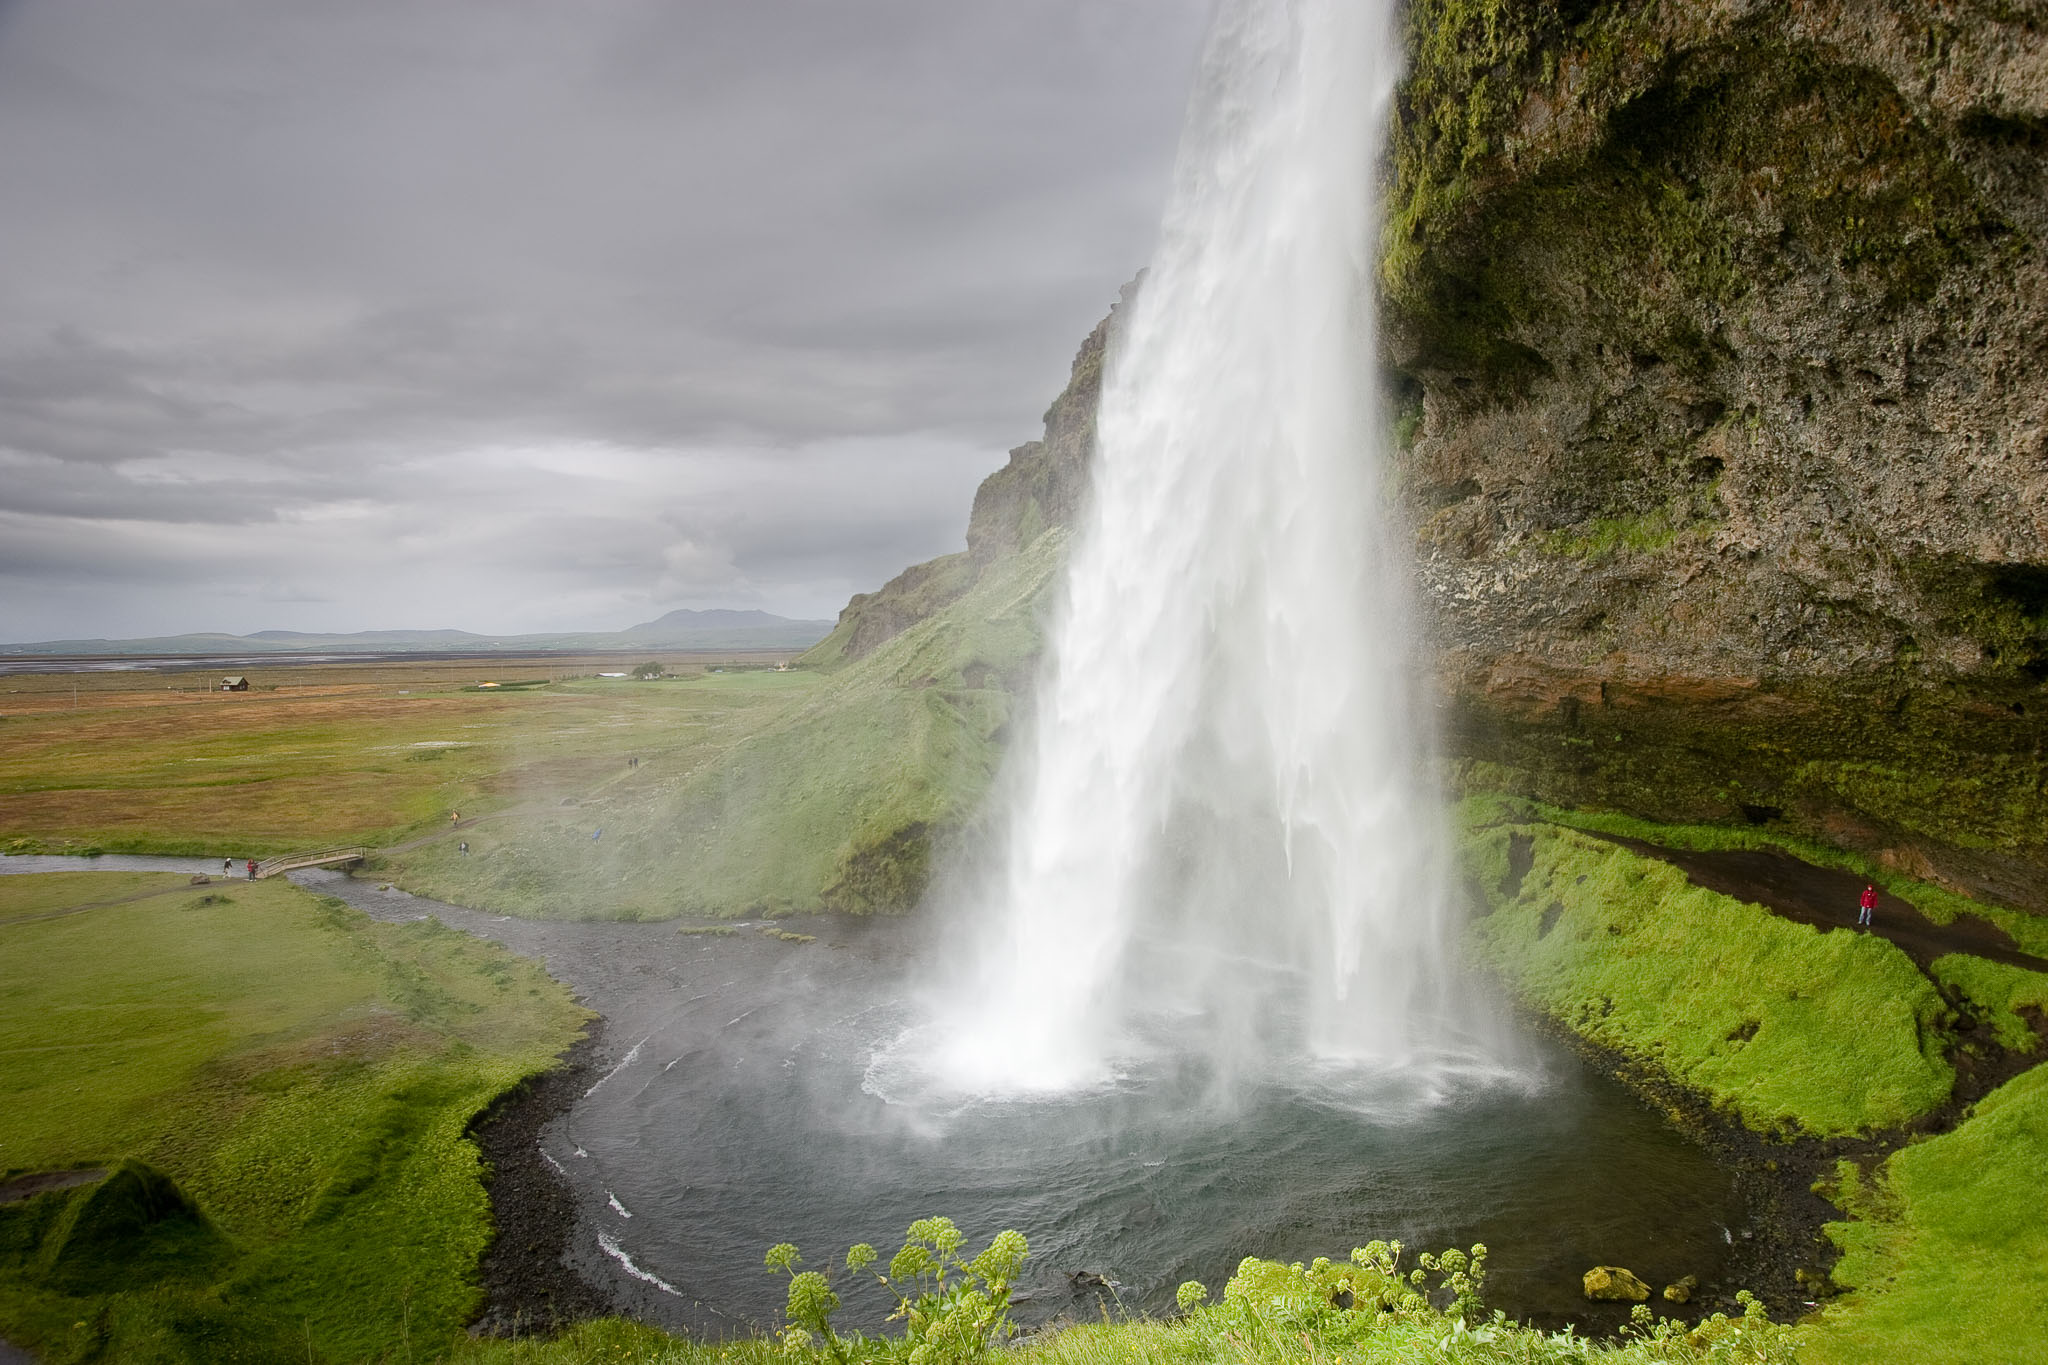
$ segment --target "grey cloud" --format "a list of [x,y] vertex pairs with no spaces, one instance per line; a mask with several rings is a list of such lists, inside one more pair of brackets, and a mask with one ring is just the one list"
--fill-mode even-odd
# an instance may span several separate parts
[[[434,582],[433,622],[503,630],[623,623],[554,619],[563,612],[738,603],[821,616],[906,563],[958,546],[973,482],[1034,430],[1080,339],[1147,253],[1206,0],[680,0],[453,0],[427,7],[395,0],[18,0],[0,17],[0,430],[1,638],[122,631],[424,625],[404,582]],[[488,452],[542,448],[603,466],[605,450],[631,451],[638,488],[574,478],[572,499],[532,469],[490,470]],[[252,585],[268,580],[309,610],[282,621]]]

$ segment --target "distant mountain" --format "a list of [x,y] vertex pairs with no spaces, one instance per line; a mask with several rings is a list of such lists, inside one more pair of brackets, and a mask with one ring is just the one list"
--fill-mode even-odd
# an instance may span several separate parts
[[0,655],[196,655],[304,652],[349,653],[455,652],[510,653],[543,650],[555,651],[670,650],[690,651],[807,649],[834,628],[830,620],[792,620],[758,610],[682,610],[615,632],[489,636],[458,630],[408,630],[331,633],[267,630],[241,636],[213,632],[137,639],[76,639],[0,645]]

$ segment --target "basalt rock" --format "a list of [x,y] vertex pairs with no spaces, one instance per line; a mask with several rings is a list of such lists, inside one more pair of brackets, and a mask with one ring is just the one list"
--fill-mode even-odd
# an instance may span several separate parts
[[1737,0],[1682,6],[1419,0],[1408,12],[1411,59],[1393,134],[1394,189],[1382,271],[1383,323],[1424,602],[1439,654],[1451,749],[1475,782],[1662,819],[1766,822],[1870,852],[1902,871],[2044,913],[2048,906],[2048,287],[2040,247],[2048,222],[2048,30],[2015,7],[1902,0],[1800,4]]

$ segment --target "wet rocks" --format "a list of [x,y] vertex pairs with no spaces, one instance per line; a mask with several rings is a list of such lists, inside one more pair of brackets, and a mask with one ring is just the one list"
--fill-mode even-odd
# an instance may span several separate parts
[[1597,1266],[1583,1274],[1584,1296],[1593,1301],[1622,1301],[1640,1303],[1647,1300],[1651,1293],[1649,1286],[1627,1268],[1608,1266]]
[[1699,1284],[1698,1276],[1688,1274],[1677,1281],[1666,1286],[1662,1292],[1662,1297],[1669,1302],[1682,1305],[1690,1301]]

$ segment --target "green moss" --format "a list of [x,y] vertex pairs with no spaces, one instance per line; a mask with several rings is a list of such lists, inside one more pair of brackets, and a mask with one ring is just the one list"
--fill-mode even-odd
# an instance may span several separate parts
[[2040,1173],[2048,1168],[2048,1067],[2036,1067],[1993,1093],[1955,1131],[1914,1143],[1890,1156],[1867,1192],[1851,1188],[1848,1204],[1861,1221],[1828,1225],[1828,1234],[1843,1251],[1832,1278],[1854,1292],[1831,1301],[1804,1335],[1802,1359],[1814,1365],[1885,1365],[1902,1360],[1944,1365],[2043,1359],[2048,1317],[2048,1221],[2041,1217]]
[[1583,526],[1553,533],[1540,546],[1545,554],[1585,559],[1606,559],[1621,551],[1653,553],[1669,546],[1682,533],[1669,503],[1641,515],[1600,517]]
[[[69,1294],[94,1294],[134,1288],[172,1278],[203,1281],[214,1278],[235,1255],[232,1244],[172,1178],[142,1162],[126,1158],[100,1182],[41,1198],[55,1205],[32,1251],[24,1245],[21,1264],[45,1285]],[[0,1208],[0,1217],[43,1223],[45,1210]]]
[[[1893,1127],[1939,1106],[1949,1095],[1954,1073],[1943,1058],[1945,1006],[1931,985],[1895,947],[1864,935],[1826,934],[1689,884],[1677,868],[1554,826],[1483,828],[1467,838],[1479,885],[1493,911],[1475,929],[1483,958],[1529,1003],[1594,1042],[1634,1057],[1710,1097],[1758,1130],[1837,1134]],[[1528,839],[1532,865],[1518,883],[1486,885],[1485,873],[1502,869],[1509,839]]]
[[1999,1045],[2011,1051],[2032,1052],[2040,1048],[2040,1039],[2031,1025],[2020,1015],[2019,1010],[2048,1011],[2048,973],[2028,970],[1967,955],[1953,954],[1937,958],[1930,967],[1936,980],[1964,997],[1981,1010]]
[[1412,64],[1397,105],[1391,212],[1383,245],[1382,286],[1392,324],[1415,368],[1470,386],[1458,401],[1512,401],[1542,376],[1592,359],[1564,352],[1581,333],[1697,379],[1713,371],[1725,346],[1714,330],[1756,293],[1780,284],[1790,258],[1825,262],[1882,313],[1928,301],[1955,268],[2023,250],[2016,231],[1983,204],[1942,129],[1928,126],[1884,75],[1788,37],[1782,16],[1768,10],[1734,23],[1706,9],[1600,3],[1551,6],[1500,0],[1419,0],[1406,9]]

